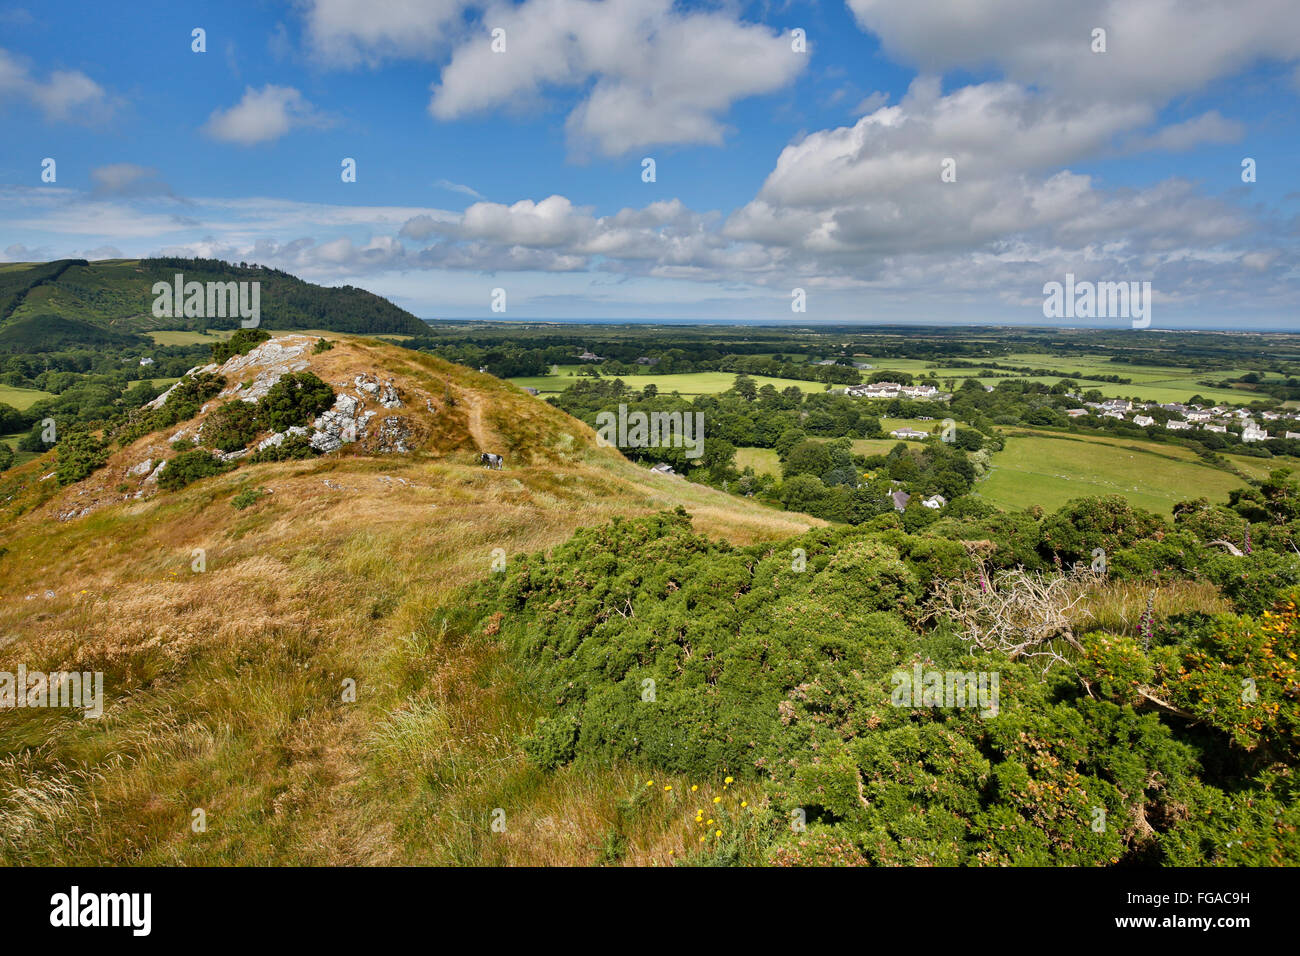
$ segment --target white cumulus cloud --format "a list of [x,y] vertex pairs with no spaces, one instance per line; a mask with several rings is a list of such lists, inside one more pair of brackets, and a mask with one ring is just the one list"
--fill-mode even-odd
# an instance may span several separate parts
[[247,146],[278,139],[296,127],[325,125],[325,120],[296,88],[267,84],[259,90],[247,86],[239,103],[225,110],[218,109],[212,113],[204,128],[206,134],[217,140]]

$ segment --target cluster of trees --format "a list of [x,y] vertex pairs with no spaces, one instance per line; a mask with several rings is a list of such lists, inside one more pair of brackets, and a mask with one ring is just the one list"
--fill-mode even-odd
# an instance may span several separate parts
[[[1300,859],[1300,704],[1298,684],[1300,556],[1255,542],[1253,553],[1233,557],[1197,533],[1220,534],[1217,522],[1259,517],[1271,529],[1293,526],[1300,493],[1291,477],[1281,476],[1229,506],[1190,502],[1175,523],[1128,507],[1121,498],[1081,499],[1055,513],[949,515],[920,532],[908,533],[893,514],[858,528],[818,529],[781,543],[738,547],[697,537],[683,511],[585,529],[551,554],[521,557],[473,591],[463,613],[507,646],[534,675],[542,717],[523,742],[536,765],[548,771],[580,759],[625,761],[707,782],[727,775],[761,782],[766,798],[757,806],[714,805],[721,837],[700,844],[701,861],[799,864],[829,861],[884,865],[1278,865]],[[958,622],[927,618],[928,597],[947,581],[968,579],[979,594],[1025,576],[988,574],[987,567],[1021,568],[1051,580],[1059,563],[1086,559],[1099,547],[1111,557],[1109,575],[1145,580],[1198,576],[1216,580],[1238,613],[1215,618],[1192,612],[1114,632],[1079,632],[1050,671],[972,643]],[[918,669],[1001,678],[995,709],[897,699],[897,675]]]
[[757,386],[749,376],[738,376],[732,388],[719,394],[696,396],[689,401],[676,394],[664,397],[652,383],[639,390],[620,380],[580,380],[549,402],[594,426],[596,413],[625,403],[631,408],[640,408],[643,402],[677,402],[679,407],[705,413],[708,435],[738,446],[775,447],[780,436],[793,428],[821,437],[871,438],[882,434],[878,416],[862,401],[831,393],[804,392],[795,385],[779,390],[771,385]]
[[[43,439],[49,431],[44,423],[53,419],[57,435],[79,428],[91,428],[120,418],[156,397],[164,388],[153,384],[153,380],[180,377],[189,369],[206,361],[207,346],[149,348],[137,347],[116,351],[80,349],[10,355],[0,360],[0,384],[51,392],[53,397],[41,399],[22,411],[0,402],[0,435],[22,434],[15,444],[20,451],[38,453],[50,447]],[[10,466],[14,459],[7,444],[0,442],[0,471]],[[152,365],[140,366],[139,360],[146,353],[155,359]]]
[[[190,368],[203,361],[208,352],[206,346],[194,345],[126,349],[114,352],[96,349],[77,349],[8,355],[0,360],[0,384],[16,387],[38,389],[58,394],[89,376],[124,383],[153,378],[178,377]],[[154,360],[150,365],[140,365],[140,359],[146,356]]]
[[1063,372],[1055,369],[1041,368],[992,362],[977,363],[964,361],[952,361],[947,363],[950,368],[967,368],[980,371],[976,374],[982,374],[982,370],[987,369],[1006,371],[1017,376],[1035,376],[1042,377],[1063,376],[1067,378],[1079,378],[1115,384],[1132,384],[1132,379],[1113,374],[1099,374],[1081,371]]
[[[679,395],[661,396],[652,384],[638,391],[621,380],[580,380],[550,402],[595,427],[599,413],[615,411],[621,403],[630,411],[702,412],[705,423],[705,455],[689,460],[677,449],[623,448],[632,459],[667,462],[695,480],[829,520],[858,524],[894,508],[891,493],[903,490],[916,498],[907,511],[908,523],[923,524],[933,519],[933,512],[920,506],[920,496],[938,493],[951,500],[968,493],[975,479],[988,468],[988,448],[1001,447],[998,439],[969,428],[957,428],[951,445],[935,439],[921,445],[899,443],[886,454],[868,456],[852,453],[852,439],[882,437],[879,410],[894,414],[934,412],[934,404],[900,399],[871,403],[834,393],[806,393],[794,386],[779,390],[740,374],[731,389],[716,395],[700,395],[689,401]],[[782,466],[781,478],[737,469],[733,455],[738,447],[775,448]]]
[[223,364],[232,357],[245,354],[262,342],[269,340],[271,336],[268,332],[259,328],[241,328],[232,335],[229,339],[212,343],[210,347],[213,364]]
[[573,363],[578,353],[572,345],[553,345],[542,347],[532,344],[512,341],[483,345],[468,341],[451,343],[415,343],[416,349],[434,354],[448,361],[476,369],[484,368],[491,374],[500,378],[548,375],[553,365]]
[[[783,481],[767,483],[757,480],[759,497],[777,503],[787,510],[799,511],[829,520],[857,525],[897,510],[894,494],[901,491],[908,496],[902,512],[903,526],[913,531],[938,520],[938,512],[922,505],[923,498],[938,493],[949,503],[944,508],[961,508],[976,479],[987,467],[988,455],[983,449],[984,437],[972,430],[960,429],[961,445],[932,438],[921,444],[898,442],[886,454],[853,455],[851,442],[844,438],[825,442],[792,433],[783,436],[776,448],[782,464]],[[742,475],[737,487],[743,492],[752,476]]]

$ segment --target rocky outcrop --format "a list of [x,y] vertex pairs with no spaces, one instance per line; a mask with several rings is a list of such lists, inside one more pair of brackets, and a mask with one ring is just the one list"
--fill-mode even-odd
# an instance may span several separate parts
[[323,453],[336,450],[344,444],[354,442],[364,435],[364,426],[366,419],[360,415],[362,403],[359,399],[345,394],[337,394],[333,407],[318,417],[313,424],[314,430],[310,440],[312,447]]
[[398,416],[387,416],[381,420],[376,435],[378,443],[377,450],[381,453],[410,453],[411,428],[406,420]]
[[394,409],[402,406],[398,391],[392,381],[379,382],[374,376],[364,373],[357,376],[354,381],[355,388],[358,396],[376,401],[383,407],[387,409]]
[[216,371],[227,377],[255,369],[259,369],[252,382],[246,385],[240,382],[222,392],[220,397],[225,398],[235,397],[244,402],[254,403],[266,394],[285,374],[307,370],[311,365],[304,357],[312,345],[312,340],[298,335],[268,340],[242,355],[233,356]]
[[[162,393],[147,403],[142,407],[152,410],[156,410],[162,407],[166,402],[179,383],[179,381],[170,386]],[[189,375],[193,370],[185,374]]]

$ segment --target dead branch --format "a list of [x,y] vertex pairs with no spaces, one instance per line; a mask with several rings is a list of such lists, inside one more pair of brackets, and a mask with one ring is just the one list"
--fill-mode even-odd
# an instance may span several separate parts
[[1137,687],[1137,693],[1142,699],[1159,709],[1171,714],[1193,721],[1200,720],[1195,715],[1167,702],[1151,693],[1146,687]]
[[1216,546],[1225,548],[1232,556],[1239,557],[1244,557],[1243,552],[1234,544],[1225,540],[1219,539],[1207,542],[1207,546]]
[[956,625],[965,641],[982,650],[997,650],[1014,659],[1041,659],[1045,673],[1053,664],[1067,662],[1057,645],[1059,641],[1080,652],[1084,649],[1074,635],[1073,622],[1082,612],[1076,610],[1093,586],[1101,580],[1101,575],[1088,569],[1079,569],[1063,574],[1045,574],[1017,569],[1002,570],[990,575],[979,560],[976,578],[950,579],[940,582],[923,609],[921,621],[944,619]]

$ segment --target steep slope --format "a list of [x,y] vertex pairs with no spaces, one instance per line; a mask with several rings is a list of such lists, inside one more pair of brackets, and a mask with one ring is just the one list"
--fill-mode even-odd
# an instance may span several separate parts
[[[147,485],[142,461],[172,456],[173,433],[195,431],[215,408],[114,451],[105,466],[81,482],[58,489],[51,455],[19,468],[0,491],[6,526],[0,534],[0,669],[103,671],[106,701],[101,719],[53,709],[12,711],[0,728],[0,859],[10,862],[314,863],[484,860],[482,846],[429,844],[425,827],[449,814],[490,813],[493,787],[524,788],[510,799],[565,822],[529,862],[586,859],[594,827],[630,783],[629,768],[588,769],[542,785],[525,769],[515,741],[532,719],[515,688],[527,677],[506,670],[493,646],[458,644],[445,626],[457,590],[525,552],[553,547],[579,527],[684,505],[704,533],[743,543],[782,538],[817,523],[634,466],[575,419],[499,380],[383,343],[344,337],[320,354],[298,347],[315,340],[284,335],[222,367],[230,399],[302,364],[344,395],[365,396],[362,410],[407,422],[407,452],[381,451],[377,430],[313,459],[249,465],[169,492]],[[390,777],[394,766],[416,775],[435,750],[459,770],[412,793]],[[443,700],[434,710],[408,704],[406,688],[414,671],[434,675]],[[384,408],[364,385],[391,386],[402,405]],[[270,491],[243,511],[230,506],[240,489]],[[484,450],[505,455],[502,471],[479,468],[476,456]],[[205,810],[206,832],[191,828],[194,809]],[[355,681],[356,701],[345,700],[344,681]]]
[[33,318],[55,316],[95,326],[115,335],[130,335],[158,329],[237,329],[240,317],[155,317],[152,313],[155,282],[173,283],[178,273],[188,282],[260,282],[260,325],[268,329],[315,329],[366,334],[393,333],[423,337],[428,328],[416,317],[379,296],[355,287],[320,287],[273,268],[230,264],[219,260],[145,259],[139,260],[60,260],[55,262],[11,264],[0,270],[0,350],[49,350],[30,328]]

